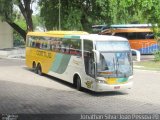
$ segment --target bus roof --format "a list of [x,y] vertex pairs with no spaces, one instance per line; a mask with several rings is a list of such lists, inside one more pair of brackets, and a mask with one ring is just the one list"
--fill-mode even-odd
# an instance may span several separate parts
[[88,35],[80,35],[81,40],[82,39],[85,39],[95,41],[129,41],[125,38],[116,36],[106,35],[90,34]]
[[47,32],[28,32],[27,36],[28,35],[35,36],[49,36],[50,37],[51,36],[62,37],[66,35],[76,35],[74,34],[78,35],[85,34],[89,34],[89,33],[82,31],[49,31]]
[[[152,24],[115,24],[111,25],[93,25],[92,27],[93,29],[97,29],[102,30],[112,28],[151,28],[152,26]],[[157,24],[154,24],[154,26],[157,26]]]
[[114,24],[116,25],[111,25],[111,28],[148,28],[152,27],[152,24]]
[[80,34],[90,34],[84,31],[50,31],[45,33],[49,34],[56,35],[54,34],[58,35],[56,34],[61,35],[67,35]]
[[[82,32],[78,31],[78,32],[73,31],[75,32],[69,31],[65,32],[65,33],[64,35],[62,31],[59,32],[57,31],[52,31],[48,32],[30,32],[26,35],[37,36],[41,36],[56,37],[70,38],[73,39],[81,39],[79,38],[84,39],[95,41],[115,41],[113,40],[118,41],[127,41],[127,39],[125,38],[120,37],[116,36],[105,35],[91,34],[90,34],[86,32]],[[72,33],[74,34],[71,34]],[[79,33],[81,34],[78,34]]]
[[126,33],[133,32],[154,32],[150,29],[152,28],[118,28],[114,29],[107,29],[101,32],[100,34],[110,33],[117,32],[115,33],[119,33],[128,32]]
[[114,36],[106,35],[90,34],[86,32],[82,31],[50,31],[48,32],[28,32],[28,34],[26,35],[33,36],[41,36],[56,37],[66,38],[75,39],[85,39],[95,41],[127,41],[127,39],[122,37]]

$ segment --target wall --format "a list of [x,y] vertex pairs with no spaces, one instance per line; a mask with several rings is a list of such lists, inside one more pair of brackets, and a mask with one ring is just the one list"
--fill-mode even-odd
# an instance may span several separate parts
[[8,48],[12,48],[13,46],[13,29],[5,22],[1,22],[0,20],[0,49]]

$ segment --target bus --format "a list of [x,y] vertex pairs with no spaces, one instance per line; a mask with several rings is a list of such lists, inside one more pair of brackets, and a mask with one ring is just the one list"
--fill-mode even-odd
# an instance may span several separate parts
[[[140,51],[141,54],[153,54],[157,49],[158,51],[158,46],[157,42],[154,38],[154,34],[149,25],[148,27],[144,25],[142,26],[138,25],[140,26],[131,25],[133,26],[130,25],[129,27],[129,25],[125,27],[118,25],[120,26],[116,25],[112,27],[115,27],[113,28],[107,29],[101,32],[100,34],[106,35],[109,34],[111,35],[124,37],[128,39],[131,47],[132,49],[136,49],[136,50]],[[118,28],[119,27],[121,28]]]
[[[152,28],[152,24],[113,24],[115,25],[110,25],[110,28]],[[157,27],[157,24],[154,25]]]
[[26,47],[26,65],[40,75],[47,74],[63,80],[73,84],[78,91],[84,88],[97,92],[108,91],[117,91],[124,90],[132,88],[133,80],[132,82],[133,74],[133,65],[132,60],[131,49],[128,40],[125,38],[113,36],[93,34],[89,34],[85,32],[73,31],[75,32],[69,31],[52,31],[50,32],[30,32],[27,34]]
[[[107,25],[103,24],[105,25],[93,25],[92,28],[92,32],[94,33],[98,33],[102,31],[107,29],[120,28],[151,28],[152,26],[152,24],[119,24]],[[157,27],[157,24],[154,25]]]

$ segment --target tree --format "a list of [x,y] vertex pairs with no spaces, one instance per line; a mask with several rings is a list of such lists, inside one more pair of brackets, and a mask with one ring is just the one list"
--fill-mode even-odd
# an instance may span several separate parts
[[[0,17],[2,21],[6,21],[9,25],[21,35],[24,39],[25,41],[27,31],[33,31],[33,27],[32,16],[33,10],[32,12],[31,6],[34,0],[0,0],[0,16],[2,17]],[[16,15],[14,11],[14,6],[17,6],[22,14],[25,20],[27,28],[25,29],[24,29],[20,26],[14,22]]]
[[59,0],[40,0],[41,12],[41,16],[44,20],[47,28],[48,30],[57,29],[58,29],[58,17],[59,7],[61,8],[61,23],[62,29],[72,30],[76,29],[77,30],[82,30],[89,31],[91,30],[91,26],[95,24],[108,24],[106,25],[115,24],[123,24],[130,23],[136,21],[143,22],[147,22],[146,17],[144,18],[141,17],[143,13],[140,7],[142,3],[142,1],[136,0],[61,0],[61,4],[59,5]]
[[59,6],[59,0],[40,0],[39,4],[41,7],[41,14],[40,14],[43,19],[48,30],[57,29],[59,24],[58,20],[59,16],[59,7],[61,10],[61,23],[62,29],[73,30],[82,30],[89,31],[91,30],[91,26],[95,24],[106,24],[108,25],[113,24],[117,24],[138,23],[158,23],[159,26],[160,20],[160,4],[159,0],[60,0],[61,2]]
[[65,29],[70,30],[83,30],[90,31],[92,25],[97,23],[103,23],[106,17],[105,15],[105,17],[99,13],[102,11],[101,7],[97,4],[97,0],[61,0],[60,6],[59,4],[59,0],[40,0],[41,12],[40,16],[44,19],[45,23],[46,26],[48,30],[57,29],[58,29],[59,22],[58,21],[59,11],[59,7],[61,7],[61,28],[65,30]]

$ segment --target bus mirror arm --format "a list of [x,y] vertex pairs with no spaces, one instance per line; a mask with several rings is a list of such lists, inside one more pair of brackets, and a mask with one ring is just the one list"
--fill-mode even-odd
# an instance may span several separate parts
[[96,63],[100,63],[100,52],[96,50],[92,50],[95,54],[96,56],[96,60],[95,58],[96,62]]
[[141,55],[139,51],[134,49],[132,49],[130,50],[136,53],[136,58],[137,56],[136,60],[139,61],[140,61],[141,57]]

